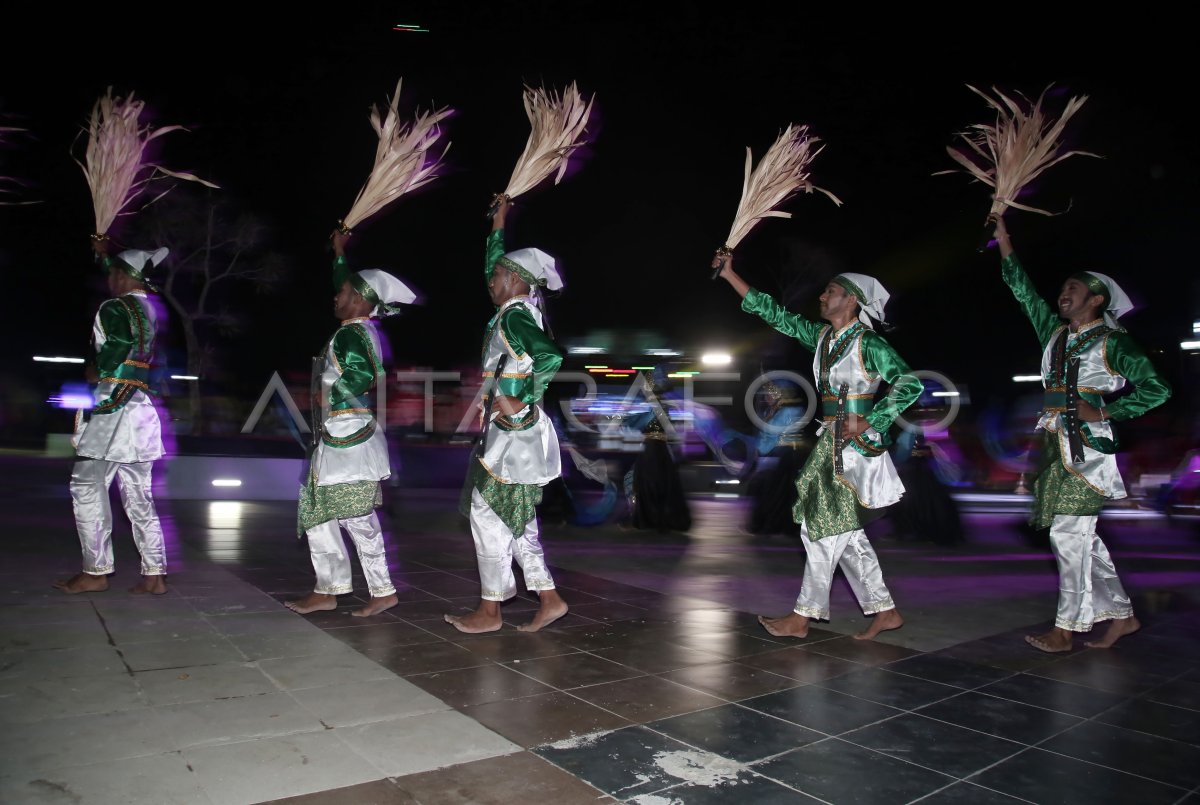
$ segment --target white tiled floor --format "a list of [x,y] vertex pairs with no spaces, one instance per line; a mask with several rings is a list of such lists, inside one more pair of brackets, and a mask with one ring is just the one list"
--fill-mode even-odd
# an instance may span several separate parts
[[18,803],[220,803],[248,803],[331,789],[513,752],[519,748],[331,636],[221,568],[194,563],[188,578],[205,596],[130,599],[119,592],[63,601],[31,590],[23,619],[13,606],[3,608],[0,630],[0,801]]

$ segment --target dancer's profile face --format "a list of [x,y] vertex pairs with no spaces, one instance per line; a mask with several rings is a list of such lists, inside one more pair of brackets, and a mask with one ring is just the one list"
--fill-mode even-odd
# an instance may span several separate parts
[[138,288],[140,283],[132,278],[125,270],[117,267],[112,267],[108,269],[107,284],[109,291],[112,296],[120,296]]
[[820,316],[827,321],[832,321],[848,312],[852,312],[858,301],[856,296],[848,292],[840,283],[830,282],[820,296]]
[[528,292],[528,285],[514,272],[501,265],[497,264],[487,285],[490,298],[493,304],[500,305],[514,297]]
[[509,280],[511,272],[502,266],[496,265],[487,284],[488,293],[493,304],[500,304],[502,300],[502,296]]
[[333,299],[334,316],[342,321],[354,318],[360,318],[370,314],[369,303],[355,290],[349,281],[345,281]]

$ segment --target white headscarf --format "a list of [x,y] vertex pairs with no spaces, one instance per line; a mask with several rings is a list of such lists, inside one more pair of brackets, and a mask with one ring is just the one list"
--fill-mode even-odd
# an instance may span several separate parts
[[410,304],[415,301],[416,295],[407,285],[394,276],[384,271],[377,269],[366,269],[355,272],[376,296],[377,300],[367,300],[377,302],[371,314],[381,316],[392,315],[400,311],[394,305],[401,304]]
[[874,278],[864,274],[849,272],[843,272],[833,279],[856,296],[860,307],[859,319],[868,327],[874,329],[868,315],[879,321],[884,321],[884,308],[890,297],[886,289]]
[[1096,279],[1105,286],[1108,292],[1109,300],[1108,306],[1104,313],[1104,318],[1107,325],[1115,329],[1119,327],[1117,320],[1125,313],[1133,308],[1132,302],[1125,292],[1110,276],[1091,270],[1085,272]]
[[525,248],[507,253],[496,261],[507,268],[515,271],[532,287],[543,287],[554,292],[564,287],[561,277],[556,267],[555,259],[550,255],[536,248]]
[[162,247],[153,252],[148,252],[140,250],[126,250],[119,253],[117,258],[132,268],[140,276],[143,272],[148,261],[152,267],[156,267],[169,255],[169,248]]

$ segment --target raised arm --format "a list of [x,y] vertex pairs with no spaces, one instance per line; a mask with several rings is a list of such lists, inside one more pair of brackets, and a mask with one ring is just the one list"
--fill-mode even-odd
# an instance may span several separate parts
[[333,263],[332,279],[335,292],[340,291],[343,285],[350,277],[351,273],[348,262],[345,256],[345,245],[349,238],[349,234],[337,228],[331,236],[331,242],[335,257]]
[[[815,351],[820,333],[824,326],[800,315],[789,312],[769,295],[754,289],[734,271],[732,255],[724,256],[724,266],[719,275],[726,280],[742,298],[742,310],[757,315],[774,328],[788,336],[796,338],[810,351]],[[716,268],[720,258],[715,258],[711,267]]]
[[505,252],[504,231],[507,213],[511,207],[511,200],[505,196],[501,196],[498,201],[498,205],[492,220],[492,228],[487,239],[485,254],[485,281],[490,282],[491,280],[495,263]]
[[1043,348],[1048,344],[1051,336],[1061,325],[1061,321],[1051,306],[1038,295],[1034,286],[1014,253],[1006,227],[1002,217],[996,219],[995,236],[999,245],[1001,257],[1002,277],[1029,320],[1033,325],[1040,344]]
[[897,417],[919,398],[924,388],[922,382],[912,374],[910,367],[886,340],[871,330],[864,333],[862,340],[863,358],[866,370],[881,377],[889,386],[888,393],[865,418],[877,432],[886,433]]

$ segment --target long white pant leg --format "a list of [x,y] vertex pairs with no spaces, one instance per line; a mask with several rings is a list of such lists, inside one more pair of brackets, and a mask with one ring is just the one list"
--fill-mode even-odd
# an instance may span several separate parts
[[1119,580],[1107,549],[1096,533],[1097,516],[1055,515],[1049,535],[1059,571],[1059,597],[1055,625],[1059,628],[1079,632],[1089,632],[1096,621],[1132,616],[1131,603]]
[[842,555],[839,563],[864,613],[869,615],[896,608],[893,600],[885,584],[878,558],[864,531],[860,529],[851,532],[846,549]]
[[514,556],[523,573],[526,588],[531,591],[551,590],[556,587],[546,564],[543,549],[540,543],[538,522],[536,517],[525,526],[522,536],[514,541]]
[[806,552],[806,561],[803,576],[802,587],[793,611],[805,617],[820,619],[829,619],[829,599],[833,576],[842,554],[845,550],[852,532],[846,532],[813,541],[809,539],[806,526],[801,524],[801,540]]
[[141,575],[165,575],[167,570],[164,535],[155,508],[152,495],[152,462],[117,464],[117,479],[124,510],[131,523],[133,538],[141,556]]
[[74,463],[70,484],[70,492],[82,553],[82,572],[91,575],[105,575],[113,572],[114,568],[111,536],[112,530],[112,516],[108,490],[117,472],[118,464],[98,459],[80,459]]
[[1091,576],[1094,617],[1097,622],[1131,617],[1133,613],[1132,603],[1118,576],[1113,562],[1107,548],[1097,533],[1093,532],[1091,544]]
[[352,592],[351,568],[349,556],[337,520],[330,520],[313,527],[307,531],[311,559],[317,579],[313,592],[329,595],[339,595]]
[[383,535],[377,515],[373,512],[368,515],[340,520],[340,524],[350,535],[354,542],[363,571],[372,597],[384,597],[396,592],[389,573]]
[[469,520],[476,550],[478,567],[481,583],[481,599],[491,601],[504,601],[516,594],[515,577],[512,568],[514,545],[515,541],[512,532],[488,505],[477,490],[472,490],[472,496]]

